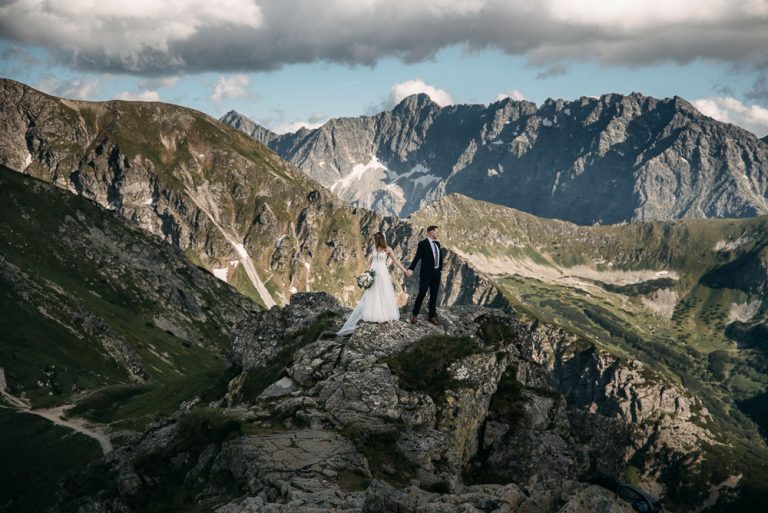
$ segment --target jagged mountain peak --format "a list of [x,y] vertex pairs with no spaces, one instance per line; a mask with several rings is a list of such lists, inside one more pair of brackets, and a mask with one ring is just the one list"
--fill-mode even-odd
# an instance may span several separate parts
[[[358,298],[353,277],[365,264],[369,234],[381,230],[405,252],[416,242],[414,231],[405,221],[387,219],[353,208],[254,139],[202,113],[171,104],[135,102],[75,102],[44,95],[18,83],[6,82],[6,89],[0,90],[0,164],[72,191],[122,215],[141,228],[181,248],[195,262],[265,306],[286,303],[294,292],[319,289],[331,291],[350,303]],[[457,256],[445,270],[455,274],[452,293],[445,301],[469,301],[478,290],[477,283],[487,284],[482,302],[493,302],[499,294],[483,276],[464,281],[475,272]],[[402,299],[410,282],[395,285]]]
[[266,145],[277,136],[277,134],[257,123],[248,117],[234,110],[231,110],[218,119],[223,123],[233,127],[247,134],[262,144]]
[[218,119],[223,122],[230,125],[234,122],[246,122],[255,124],[255,122],[246,116],[240,113],[235,110],[230,110],[225,114]]
[[439,109],[440,105],[433,101],[429,95],[424,93],[418,93],[406,97],[399,102],[393,109],[393,113],[405,110],[408,111],[417,111],[426,108]]
[[606,224],[643,219],[670,219],[692,217],[747,217],[768,213],[768,148],[748,131],[704,116],[682,97],[659,99],[636,92],[626,95],[613,93],[573,100],[549,99],[539,106],[531,102],[506,99],[487,105],[454,105],[441,108],[425,95],[411,95],[391,110],[372,116],[331,120],[321,130],[279,136],[269,142],[270,147],[348,202],[390,214],[406,216],[437,198],[455,192],[548,218],[557,218],[581,224]]

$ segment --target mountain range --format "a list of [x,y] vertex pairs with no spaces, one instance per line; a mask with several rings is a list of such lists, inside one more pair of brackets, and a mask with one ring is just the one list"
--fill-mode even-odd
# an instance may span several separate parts
[[[161,103],[73,101],[52,97],[13,81],[1,81],[0,86],[0,332],[0,460],[12,463],[0,467],[0,511],[121,511],[136,513],[180,510],[310,512],[528,511],[532,513],[629,512],[606,487],[618,480],[631,482],[661,497],[672,511],[751,512],[768,498],[766,390],[768,386],[768,218],[650,220],[592,227],[546,218],[462,194],[443,194],[403,219],[351,206],[257,141],[199,112]],[[334,337],[357,297],[351,276],[366,267],[366,242],[377,229],[405,256],[430,224],[439,224],[447,258],[439,325],[363,324],[349,340]],[[396,279],[401,302],[413,283]]]
[[[634,327],[621,336],[551,322],[534,298],[525,296],[522,309],[505,282],[505,309],[458,305],[441,310],[442,327],[396,323],[363,325],[347,342],[332,336],[350,310],[326,293],[297,293],[286,307],[265,310],[212,275],[192,264],[178,248],[137,227],[117,212],[29,176],[0,167],[2,288],[3,334],[0,346],[3,374],[0,419],[3,488],[0,509],[10,511],[177,511],[193,506],[205,511],[246,511],[267,506],[286,513],[341,508],[354,512],[418,511],[427,505],[458,513],[462,504],[524,505],[530,512],[588,513],[601,506],[617,513],[629,512],[606,488],[606,477],[626,479],[664,493],[665,501],[681,510],[721,497],[731,499],[760,490],[760,445],[748,439],[748,424],[734,424],[705,382],[691,392],[699,377],[695,347],[661,353],[656,345],[645,349],[631,345]],[[465,252],[460,227],[449,215],[451,203],[479,218],[504,215],[468,198],[452,197],[434,207],[450,234],[446,244]],[[561,234],[549,228],[553,240],[567,240],[567,231],[587,246],[583,228],[509,211],[535,240],[542,236],[527,223],[560,223]],[[610,323],[616,296],[604,293],[596,322]],[[73,434],[61,426],[81,418],[88,430]],[[730,375],[749,368],[735,357],[723,370]],[[91,435],[100,431],[109,440],[103,457]],[[693,366],[680,385],[678,362]],[[720,461],[723,443],[739,458]],[[760,224],[748,236],[765,236]],[[599,444],[593,443],[594,430],[604,433]],[[755,504],[748,494],[742,508]],[[654,287],[642,281],[637,289]]]
[[348,202],[384,213],[406,216],[440,197],[454,193],[510,207],[542,217],[563,219],[580,224],[611,224],[635,220],[717,217],[749,217],[768,213],[768,145],[744,129],[703,116],[690,103],[679,97],[658,99],[635,93],[630,95],[606,94],[599,98],[585,97],[571,101],[549,99],[541,105],[509,98],[487,105],[454,105],[441,107],[424,94],[407,97],[391,110],[368,116],[332,119],[319,128],[277,135],[232,110],[220,119],[260,141]]
[[[364,270],[373,232],[381,230],[405,259],[423,233],[423,227],[353,208],[256,141],[200,112],[168,104],[145,102],[80,102],[52,97],[10,79],[0,81],[0,164],[59,186],[114,210],[133,224],[181,248],[191,260],[231,284],[265,307],[287,303],[292,292],[322,290],[335,294],[348,304],[357,298],[353,275]],[[492,303],[499,292],[464,262],[448,254],[446,269],[450,279],[443,303],[468,300]],[[404,290],[414,286],[413,280],[395,281],[402,300]]]

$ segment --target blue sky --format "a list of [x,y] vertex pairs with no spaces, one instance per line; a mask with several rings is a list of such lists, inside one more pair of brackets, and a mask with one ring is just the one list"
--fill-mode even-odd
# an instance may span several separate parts
[[768,51],[768,1],[746,1],[738,8],[721,1],[576,2],[549,0],[539,2],[483,0],[425,0],[415,6],[400,0],[284,0],[280,2],[264,0],[188,0],[119,2],[108,0],[51,0],[47,4],[30,0],[11,0],[0,7],[0,74],[60,96],[90,100],[125,99],[165,101],[192,107],[218,117],[232,108],[279,132],[319,124],[331,117],[367,114],[389,108],[406,94],[425,91],[440,103],[490,103],[505,94],[542,103],[547,97],[570,99],[612,92],[625,93],[636,91],[655,97],[683,96],[706,114],[746,127],[762,137],[768,133]]

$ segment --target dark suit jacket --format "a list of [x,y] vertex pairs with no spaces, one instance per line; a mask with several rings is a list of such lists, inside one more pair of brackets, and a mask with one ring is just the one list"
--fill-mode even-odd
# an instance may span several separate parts
[[419,261],[421,261],[420,276],[421,279],[428,279],[434,272],[438,272],[442,270],[444,252],[440,245],[436,240],[435,243],[440,250],[438,268],[435,269],[434,255],[432,251],[431,244],[429,240],[426,238],[419,242],[415,256],[409,267],[410,270],[414,270]]

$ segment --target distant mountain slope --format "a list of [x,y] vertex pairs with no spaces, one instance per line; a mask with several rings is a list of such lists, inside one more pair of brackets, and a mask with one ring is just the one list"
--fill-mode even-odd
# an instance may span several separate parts
[[174,380],[217,362],[222,365],[231,345],[231,329],[259,306],[205,271],[196,267],[176,248],[127,224],[124,219],[86,200],[34,179],[4,168],[0,166],[0,282],[1,320],[0,365],[4,368],[9,390],[16,395],[24,394],[35,406],[59,402],[76,392],[117,383],[141,383]]
[[[372,232],[384,230],[391,244],[406,255],[421,232],[400,220],[384,218],[349,206],[256,141],[200,112],[163,103],[122,102],[80,102],[54,98],[9,79],[0,81],[0,164],[55,184],[116,211],[136,225],[180,247],[193,260],[265,306],[286,303],[294,291],[323,290],[336,294],[347,303],[355,302],[360,295],[352,276],[364,270]],[[495,288],[459,259],[450,258],[444,303],[477,300],[492,302],[498,295]],[[399,291],[414,284],[399,279],[395,281]]]
[[[415,224],[432,222],[442,226],[445,245],[501,284],[515,303],[515,285],[507,280],[531,280],[566,289],[583,291],[589,295],[611,298],[658,316],[676,332],[677,341],[708,351],[718,346],[728,349],[738,338],[735,326],[763,324],[768,328],[768,222],[768,216],[745,219],[698,219],[636,222],[622,225],[586,227],[556,220],[542,219],[513,209],[452,194],[412,214],[411,219]],[[522,301],[520,307],[531,308],[535,303]],[[755,385],[760,386],[765,380],[760,378]],[[743,375],[736,381],[745,384]]]
[[[180,250],[132,226],[123,218],[91,202],[33,178],[0,166],[0,389],[0,482],[0,511],[44,511],[58,493],[58,478],[102,456],[97,442],[28,412],[82,400],[96,391],[109,398],[100,405],[108,414],[97,419],[125,437],[125,429],[140,429],[161,414],[171,413],[183,402],[227,385],[226,362],[235,325],[260,308],[231,287],[190,263]],[[74,410],[67,412],[70,418],[85,412]]]
[[530,102],[507,99],[488,105],[455,105],[441,108],[424,94],[408,97],[392,110],[369,116],[333,119],[318,129],[265,137],[263,128],[231,111],[223,120],[264,141],[279,154],[349,202],[383,212],[407,215],[443,195],[457,193],[522,210],[542,217],[563,219],[582,224],[608,224],[631,220],[715,217],[748,217],[768,213],[768,149],[749,131],[702,116],[691,104],[678,97],[660,100],[635,93],[628,96],[610,94],[597,98],[583,97],[575,101],[548,100],[539,107]]
[[278,136],[277,134],[259,125],[248,118],[239,114],[235,111],[230,111],[221,118],[221,121],[228,125],[233,127],[245,133],[266,146],[268,146],[270,142]]
[[[620,225],[585,227],[557,220],[543,219],[516,210],[458,195],[449,195],[410,216],[415,223],[433,222],[441,226],[443,243],[495,280],[515,309],[527,313],[542,322],[556,324],[611,353],[637,359],[673,380],[701,400],[711,416],[707,424],[735,453],[729,460],[746,470],[740,486],[758,489],[764,498],[767,489],[766,466],[748,455],[767,452],[768,419],[764,416],[768,373],[768,215],[747,219],[694,219],[638,222]],[[688,484],[667,492],[681,500],[672,510],[688,508],[702,483],[692,474],[683,478]],[[704,444],[704,460],[724,462],[717,445]],[[722,507],[714,511],[751,511],[749,506],[733,509]],[[670,478],[675,472],[670,464],[662,479]]]

